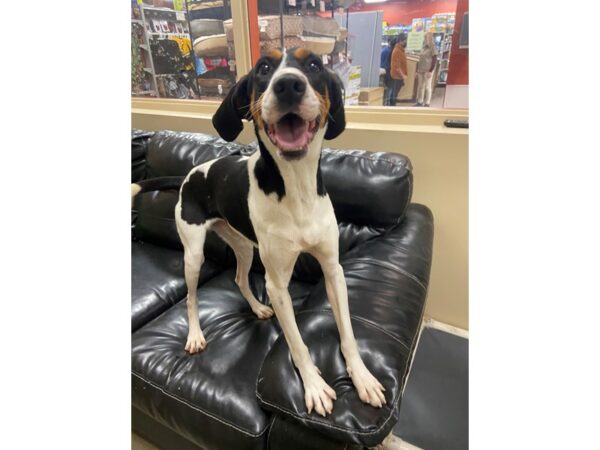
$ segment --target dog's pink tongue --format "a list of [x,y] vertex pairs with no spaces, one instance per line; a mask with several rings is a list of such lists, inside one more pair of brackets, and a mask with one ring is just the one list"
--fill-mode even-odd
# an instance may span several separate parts
[[283,150],[294,150],[303,148],[308,142],[309,138],[308,127],[308,123],[300,118],[296,116],[294,117],[285,117],[275,124],[275,130],[278,146]]

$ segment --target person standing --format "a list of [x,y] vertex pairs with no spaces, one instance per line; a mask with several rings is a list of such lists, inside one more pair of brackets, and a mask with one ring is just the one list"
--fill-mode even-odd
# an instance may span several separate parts
[[433,74],[437,61],[437,50],[434,43],[432,33],[427,32],[425,36],[423,47],[420,53],[416,71],[418,87],[417,90],[417,102],[414,106],[422,106],[429,107],[432,94],[432,82]]
[[407,61],[405,51],[407,40],[406,34],[403,33],[399,36],[391,54],[390,67],[391,87],[390,85],[388,104],[391,106],[396,106],[397,97],[401,88],[402,88],[407,77]]
[[395,45],[397,39],[394,36],[389,42],[382,50],[381,55],[380,67],[385,70],[384,81],[384,94],[383,96],[384,106],[389,106],[390,88],[391,90],[392,80],[390,74],[390,68],[391,52]]

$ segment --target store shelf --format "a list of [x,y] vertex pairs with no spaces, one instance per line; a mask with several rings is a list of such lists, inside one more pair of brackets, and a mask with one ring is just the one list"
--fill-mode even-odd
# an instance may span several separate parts
[[185,33],[180,33],[160,32],[150,32],[146,34],[148,34],[152,36],[174,36],[184,38],[190,38],[189,34]]
[[156,7],[144,4],[142,7],[144,10],[151,11],[162,12],[176,13],[178,12],[183,13],[186,11],[182,10],[175,10],[170,8],[162,7]]

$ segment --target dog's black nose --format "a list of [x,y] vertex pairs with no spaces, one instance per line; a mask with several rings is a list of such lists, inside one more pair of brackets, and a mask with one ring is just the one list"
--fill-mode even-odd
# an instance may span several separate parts
[[273,89],[277,99],[284,104],[292,105],[300,102],[306,90],[306,84],[304,80],[294,75],[283,75],[274,83]]

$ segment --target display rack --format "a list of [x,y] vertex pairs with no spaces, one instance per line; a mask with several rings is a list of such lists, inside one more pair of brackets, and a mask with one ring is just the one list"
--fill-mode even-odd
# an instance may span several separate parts
[[[195,66],[195,75],[200,97],[204,99],[209,99],[218,101],[222,100],[235,83],[236,66],[233,51],[229,52],[225,23],[231,22],[231,0],[216,1],[188,0],[185,3],[188,13],[187,17],[193,49],[193,55]],[[230,44],[233,48],[233,39]],[[233,35],[231,31],[231,40]]]
[[197,86],[195,80],[194,65],[191,53],[192,49],[187,20],[185,11],[164,7],[157,7],[147,4],[139,4],[132,7],[132,38],[136,38],[132,43],[132,52],[135,56],[132,66],[132,78],[143,81],[136,83],[132,82],[132,95],[187,99],[199,97]]
[[452,33],[446,33],[443,39],[440,50],[439,57],[439,66],[437,78],[437,86],[445,86],[447,78],[450,56],[451,49],[452,45]]
[[[157,97],[156,82],[154,76],[154,72],[151,66],[152,63],[147,42],[145,27],[142,19],[131,18],[131,25],[132,65],[131,69],[132,83],[131,92],[133,96],[148,96]],[[141,12],[136,5],[132,7],[137,8],[136,15],[141,17]]]

